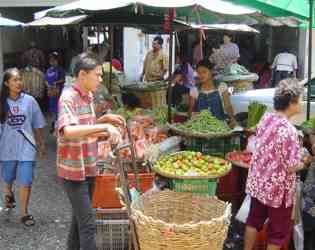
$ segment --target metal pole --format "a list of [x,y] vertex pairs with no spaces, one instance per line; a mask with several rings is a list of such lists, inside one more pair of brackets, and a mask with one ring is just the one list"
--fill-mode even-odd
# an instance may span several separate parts
[[310,0],[310,4],[309,5],[310,7],[309,11],[310,15],[309,20],[309,46],[308,65],[308,82],[307,101],[307,120],[310,119],[310,115],[311,109],[310,111],[311,105],[311,89],[312,71],[312,61],[313,37],[312,31],[313,19],[313,10],[314,4],[313,0]]
[[109,66],[110,64],[109,73],[109,93],[112,93],[112,61],[113,57],[114,43],[113,27],[111,24],[109,27],[109,32],[110,48],[110,59]]
[[168,122],[171,123],[172,123],[172,111],[171,107],[172,101],[172,81],[173,63],[173,26],[171,23],[171,30],[169,34],[170,34],[169,51],[169,75],[168,92]]

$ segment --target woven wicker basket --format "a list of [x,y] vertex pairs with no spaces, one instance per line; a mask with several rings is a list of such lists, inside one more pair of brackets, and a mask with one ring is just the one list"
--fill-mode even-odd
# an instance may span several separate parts
[[128,89],[128,93],[132,93],[133,94],[139,98],[141,107],[144,108],[155,108],[167,105],[167,99],[166,101],[167,92],[167,88],[162,88],[158,90],[147,91],[149,90],[143,90],[139,89],[135,90]]
[[172,131],[176,134],[180,135],[186,138],[198,138],[203,139],[222,138],[229,138],[234,136],[236,135],[231,132],[233,131],[222,133],[206,133],[208,134],[203,133],[199,133],[195,132],[196,133],[191,132],[187,132],[177,128],[174,124],[170,124],[168,123],[167,125],[171,131]]
[[190,193],[178,193],[170,191],[162,191],[164,192],[148,193],[144,194],[137,200],[132,203],[132,216],[135,222],[141,250],[192,250],[196,249],[201,250],[222,250],[227,234],[230,221],[231,208],[229,204],[223,202],[214,197],[203,197],[194,195]]

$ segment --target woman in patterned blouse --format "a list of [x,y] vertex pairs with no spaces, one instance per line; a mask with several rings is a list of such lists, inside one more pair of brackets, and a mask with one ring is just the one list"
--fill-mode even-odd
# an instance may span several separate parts
[[257,128],[256,135],[256,144],[247,182],[246,192],[251,198],[250,210],[246,225],[245,241],[244,250],[252,250],[255,243],[257,231],[261,230],[266,220],[268,219],[268,250],[278,250],[290,240],[293,225],[292,220],[293,201],[295,196],[296,178],[296,172],[300,170],[304,167],[303,161],[300,154],[300,146],[297,129],[288,121],[291,117],[301,112],[301,102],[303,90],[296,80],[290,79],[286,79],[281,81],[275,92],[274,99],[274,113],[267,113],[263,118]]

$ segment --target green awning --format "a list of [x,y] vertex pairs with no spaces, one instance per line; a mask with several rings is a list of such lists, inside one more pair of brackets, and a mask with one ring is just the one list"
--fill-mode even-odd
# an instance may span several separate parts
[[258,13],[258,10],[252,8],[239,5],[227,0],[180,0],[165,0],[161,1],[151,0],[122,0],[118,1],[112,0],[108,1],[90,0],[79,0],[47,10],[35,13],[35,19],[40,18],[44,16],[48,16],[61,18],[80,15],[101,15],[114,14],[119,16],[123,14],[130,15],[138,15],[141,19],[141,15],[164,16],[168,13],[169,8],[176,8],[176,18],[185,21],[196,23],[210,24],[215,23],[229,23],[253,25],[257,23],[256,19],[251,16]]
[[305,20],[309,18],[309,0],[231,0],[232,2],[251,7],[258,9],[264,14],[268,16],[276,17],[280,17],[290,16],[295,17],[299,19]]

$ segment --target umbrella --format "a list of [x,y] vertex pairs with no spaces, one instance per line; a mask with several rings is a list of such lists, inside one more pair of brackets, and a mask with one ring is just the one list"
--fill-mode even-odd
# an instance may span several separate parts
[[17,21],[2,17],[0,17],[0,27],[7,27],[22,26],[24,25],[24,23]]

